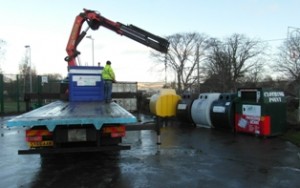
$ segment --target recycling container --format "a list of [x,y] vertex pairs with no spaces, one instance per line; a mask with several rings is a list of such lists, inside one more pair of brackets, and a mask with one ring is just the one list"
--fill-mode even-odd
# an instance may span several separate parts
[[176,116],[179,121],[189,123],[193,123],[193,121],[191,115],[191,110],[192,104],[194,100],[191,96],[190,94],[185,93],[185,95],[184,93],[179,101],[178,101],[176,109]]
[[234,130],[234,104],[233,104],[235,99],[237,96],[237,94],[235,93],[222,93],[217,100],[213,101],[211,106],[210,113],[211,122],[213,127],[217,129],[223,129],[230,130]]
[[210,110],[212,102],[218,99],[220,95],[220,93],[202,93],[201,95],[200,93],[198,99],[194,100],[193,105],[192,103],[191,116],[193,121],[197,126],[201,126],[209,128],[213,127],[212,126],[212,125],[210,117]]
[[164,117],[162,118],[168,117],[172,117],[176,116],[176,105],[180,99],[180,96],[176,94],[175,90],[173,89],[161,89],[159,93],[151,96],[149,105],[150,109],[150,112],[159,117]]
[[239,88],[238,93],[237,99],[235,105],[235,126],[236,132],[242,132],[249,133],[262,136],[269,136],[280,135],[285,131],[286,127],[286,101],[285,96],[283,91],[261,88]]
[[100,101],[104,100],[104,84],[102,78],[102,73],[103,67],[85,66],[75,66],[73,67],[69,67],[69,100],[72,101]]

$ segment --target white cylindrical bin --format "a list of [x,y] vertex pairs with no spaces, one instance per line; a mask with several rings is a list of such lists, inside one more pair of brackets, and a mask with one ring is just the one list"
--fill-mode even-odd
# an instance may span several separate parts
[[200,96],[193,102],[191,112],[191,116],[194,123],[198,126],[202,126],[210,128],[212,127],[212,125],[210,117],[210,108],[212,103],[219,98],[220,94],[221,93],[203,93],[198,95]]

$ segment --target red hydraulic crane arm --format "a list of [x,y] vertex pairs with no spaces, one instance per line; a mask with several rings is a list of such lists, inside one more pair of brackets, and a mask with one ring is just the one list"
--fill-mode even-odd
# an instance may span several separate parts
[[[167,53],[169,45],[169,42],[165,39],[132,25],[125,25],[121,23],[112,21],[102,16],[98,13],[94,11],[90,10],[84,9],[84,12],[79,14],[76,18],[70,35],[66,50],[68,55],[65,59],[68,63],[68,66],[77,66],[76,57],[81,53],[77,49],[78,44],[79,44],[86,34],[89,28],[93,30],[97,30],[101,26],[116,32],[117,33],[128,37],[140,43],[150,47],[163,53]],[[81,32],[81,29],[84,22],[87,22],[88,28]]]

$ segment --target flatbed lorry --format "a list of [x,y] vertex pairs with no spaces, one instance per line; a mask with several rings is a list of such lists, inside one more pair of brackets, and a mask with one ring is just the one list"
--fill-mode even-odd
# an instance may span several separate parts
[[[96,67],[78,66],[76,60],[77,56],[81,53],[77,51],[77,46],[86,34],[89,28],[96,30],[101,26],[105,27],[140,43],[150,47],[163,53],[167,53],[169,42],[165,39],[152,34],[144,30],[132,25],[125,25],[121,23],[112,21],[102,16],[96,11],[84,9],[85,10],[76,17],[66,49],[68,55],[65,59],[68,63],[68,75],[69,81],[68,96],[68,100],[59,100],[18,116],[6,122],[8,127],[19,126],[28,126],[25,135],[29,148],[24,150],[19,150],[18,154],[51,154],[81,152],[93,152],[111,150],[117,150],[130,149],[130,146],[122,145],[122,139],[128,130],[143,130],[152,129],[156,126],[144,126],[138,123],[136,117],[114,102],[109,103],[105,103],[102,98],[103,92],[103,83],[101,76],[103,67]],[[87,22],[88,26],[86,30],[80,31],[84,22]]]

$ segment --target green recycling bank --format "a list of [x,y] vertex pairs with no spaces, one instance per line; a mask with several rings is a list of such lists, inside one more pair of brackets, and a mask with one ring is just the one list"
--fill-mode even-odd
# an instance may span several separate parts
[[269,89],[257,88],[239,88],[238,91],[238,96],[236,100],[235,107],[236,112],[235,115],[235,132],[241,132],[248,133],[257,135],[266,136],[280,135],[285,131],[286,127],[286,101],[285,96],[283,91],[278,91]]

